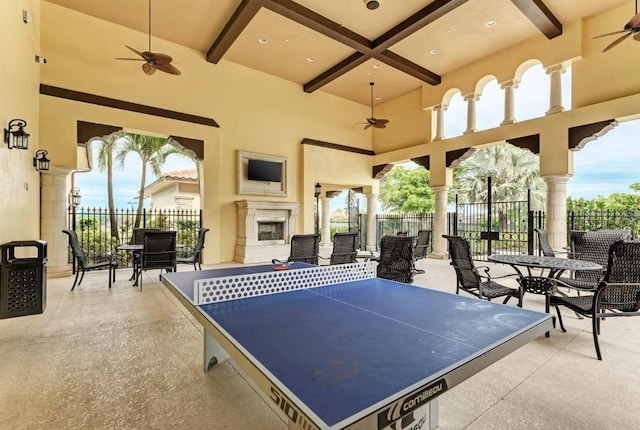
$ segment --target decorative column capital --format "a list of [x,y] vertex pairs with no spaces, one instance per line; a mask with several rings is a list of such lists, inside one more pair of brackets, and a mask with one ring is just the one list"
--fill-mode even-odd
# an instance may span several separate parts
[[565,73],[566,71],[565,67],[561,64],[555,64],[544,69],[546,74],[548,74],[549,75],[555,73],[553,72]]
[[515,89],[518,88],[520,82],[518,80],[512,79],[510,80],[504,81],[501,83],[500,84],[500,88],[503,89],[511,88]]
[[569,179],[570,179],[571,175],[545,175],[541,177],[545,182],[546,184],[551,185],[564,184],[568,183]]
[[448,104],[447,104],[441,103],[443,104],[438,104],[432,107],[434,108],[431,108],[435,111],[446,111],[448,107]]
[[468,101],[472,100],[474,101],[478,101],[479,99],[480,98],[478,93],[472,92],[473,93],[469,93],[463,96],[463,100],[468,102]]

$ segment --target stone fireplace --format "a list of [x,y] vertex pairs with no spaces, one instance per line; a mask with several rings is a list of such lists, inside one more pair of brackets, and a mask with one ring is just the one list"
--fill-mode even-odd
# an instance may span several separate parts
[[237,235],[234,260],[241,263],[258,263],[269,262],[273,259],[287,259],[290,251],[290,237],[296,233],[296,227],[299,204],[287,202],[257,201],[242,200],[236,201],[237,209]]

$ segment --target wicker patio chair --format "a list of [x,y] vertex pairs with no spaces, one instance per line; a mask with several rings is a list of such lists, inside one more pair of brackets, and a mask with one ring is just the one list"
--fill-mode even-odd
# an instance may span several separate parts
[[431,240],[432,234],[432,230],[419,230],[416,238],[416,242],[414,246],[414,260],[423,259],[427,257]]
[[386,235],[382,238],[380,244],[380,254],[378,260],[377,273],[377,277],[405,283],[412,283],[415,274],[413,252],[413,237],[397,236]]
[[596,263],[603,266],[603,271],[576,271],[570,276],[560,278],[561,282],[577,289],[588,290],[592,291],[597,289],[606,272],[609,256],[609,250],[612,244],[619,240],[631,239],[629,230],[595,230],[593,231],[581,232],[572,237],[571,250],[570,256],[573,258]]
[[164,270],[168,272],[176,270],[176,231],[145,231],[143,237],[143,249],[140,256],[140,265],[136,277],[136,284],[138,284],[142,290],[142,283],[140,276],[142,271],[157,269]]
[[357,248],[357,232],[335,232],[333,239],[333,248],[332,253],[329,259],[331,265],[339,264],[354,263],[356,262]]
[[290,255],[287,260],[283,261],[276,259],[272,260],[272,264],[294,262],[303,262],[317,265],[318,263],[319,246],[320,236],[317,234],[302,234],[300,235],[293,235],[291,238],[291,244]]
[[205,237],[206,234],[209,230],[209,228],[200,228],[199,231],[197,241],[192,254],[188,257],[177,257],[176,261],[178,265],[179,264],[191,264],[194,266],[194,270],[201,270],[201,257],[202,251],[204,247]]
[[[71,247],[74,258],[77,263],[76,274],[71,291],[75,289],[76,285],[80,285],[84,277],[85,271],[101,270],[107,268],[108,270],[108,286],[111,288],[112,281],[115,282],[115,274],[117,266],[117,262],[113,258],[113,256],[109,253],[106,261],[95,263],[89,263],[85,252],[78,241],[77,233],[73,230],[63,230],[61,231],[69,236],[69,244]],[[80,273],[82,274],[78,280]]]
[[600,333],[600,320],[610,317],[640,316],[640,241],[624,241],[620,240],[611,245],[608,257],[607,269],[603,278],[594,294],[583,296],[567,296],[553,295],[550,300],[556,310],[561,329],[566,332],[560,312],[560,306],[564,306],[581,315],[592,318],[592,331],[596,353],[598,360],[602,360],[598,337]]
[[[475,266],[471,253],[469,242],[464,238],[458,236],[442,235],[448,241],[449,247],[449,252],[451,259],[451,264],[455,271],[457,280],[456,285],[456,295],[462,290],[479,298],[489,300],[501,297],[505,297],[503,303],[507,303],[510,298],[515,297],[518,301],[518,306],[521,306],[522,301],[519,289],[508,287],[494,281],[493,279],[499,279],[509,277],[515,275],[508,275],[497,277],[492,277],[489,272],[489,267],[485,266]],[[482,269],[486,274],[481,275],[478,269]]]
[[552,249],[548,239],[548,235],[545,229],[539,228],[534,228],[534,231],[536,231],[538,237],[538,241],[539,249],[543,256],[550,257],[555,257],[560,253],[567,253],[565,252],[558,252]]

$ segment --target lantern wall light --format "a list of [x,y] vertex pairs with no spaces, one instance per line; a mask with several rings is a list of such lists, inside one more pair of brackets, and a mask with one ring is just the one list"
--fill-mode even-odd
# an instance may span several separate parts
[[4,129],[4,141],[8,146],[9,149],[15,148],[20,149],[28,149],[28,145],[29,135],[24,129],[27,124],[25,120],[19,119],[13,119],[8,123],[8,128]]
[[45,150],[37,150],[33,159],[33,165],[36,171],[49,171],[50,161],[46,156],[49,152]]
[[77,187],[72,189],[69,196],[70,200],[70,203],[73,208],[80,206],[81,202],[81,197],[79,187],[78,189]]

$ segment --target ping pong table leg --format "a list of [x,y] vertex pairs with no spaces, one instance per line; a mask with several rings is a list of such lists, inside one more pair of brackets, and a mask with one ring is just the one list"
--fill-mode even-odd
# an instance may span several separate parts
[[428,415],[429,420],[427,429],[432,430],[437,429],[439,425],[439,398],[434,398],[429,402],[428,407],[429,408]]
[[207,372],[217,363],[226,360],[229,356],[228,354],[220,345],[209,333],[205,331],[204,336],[204,371]]

